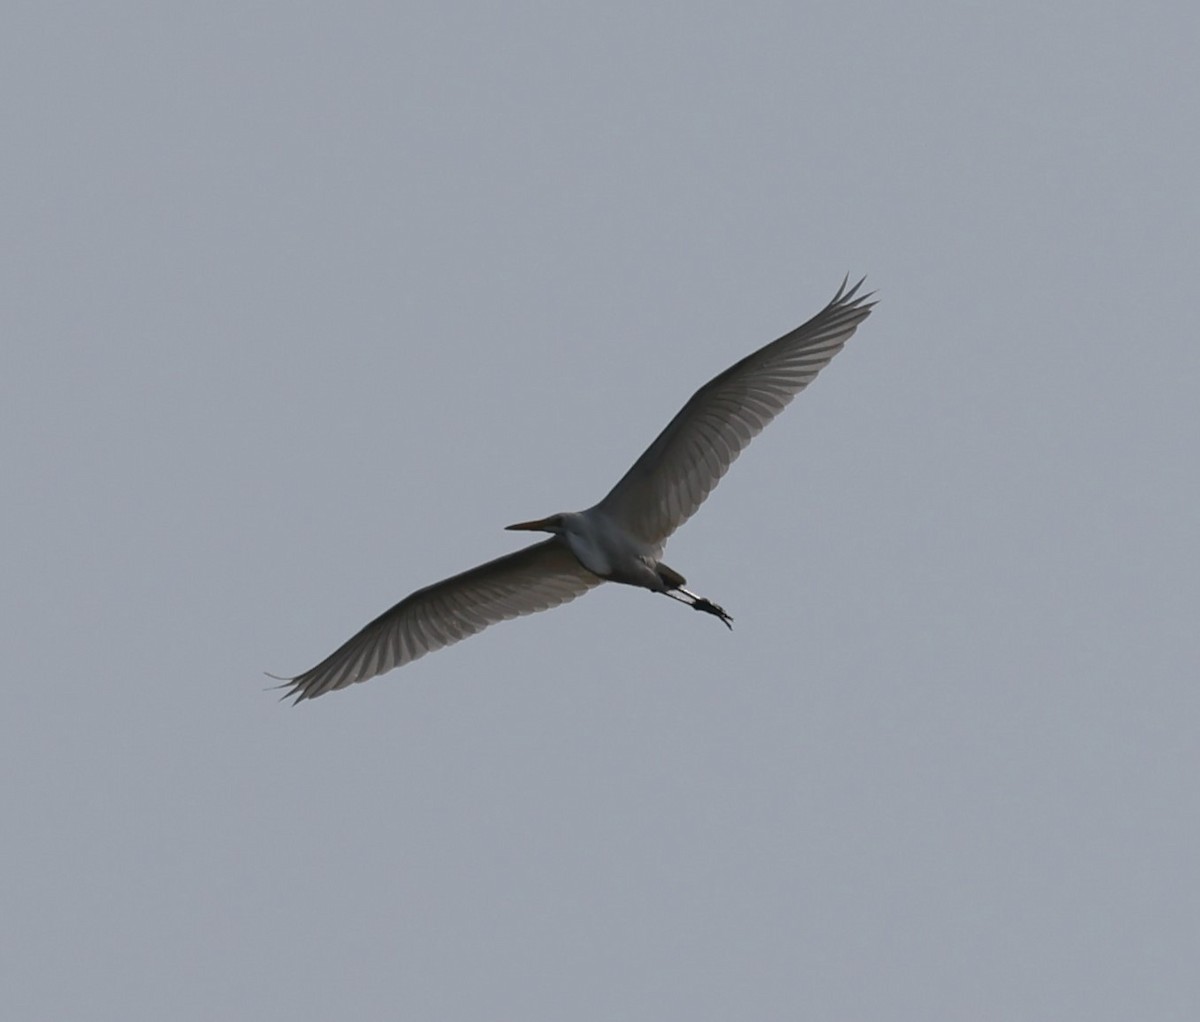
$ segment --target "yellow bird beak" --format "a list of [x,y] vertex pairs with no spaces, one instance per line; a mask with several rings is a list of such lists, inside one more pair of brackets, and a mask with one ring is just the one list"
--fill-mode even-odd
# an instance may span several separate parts
[[547,518],[513,524],[505,527],[509,531],[540,531],[551,532],[555,531],[552,524],[554,516]]

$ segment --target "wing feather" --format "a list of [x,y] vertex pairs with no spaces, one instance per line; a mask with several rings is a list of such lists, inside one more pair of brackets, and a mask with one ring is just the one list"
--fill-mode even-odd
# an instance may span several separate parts
[[828,364],[872,310],[871,293],[859,295],[863,280],[847,290],[848,277],[828,305],[803,325],[745,357],[699,389],[597,507],[649,545],[659,546],[697,510],[743,449]]
[[370,623],[319,664],[295,678],[285,679],[286,697],[294,696],[296,703],[377,676],[479,632],[491,624],[565,604],[604,581],[585,569],[556,536],[414,592]]

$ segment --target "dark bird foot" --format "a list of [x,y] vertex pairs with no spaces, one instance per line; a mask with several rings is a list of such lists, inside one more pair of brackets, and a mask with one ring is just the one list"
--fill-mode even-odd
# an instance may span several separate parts
[[693,600],[692,605],[693,609],[706,612],[718,617],[732,631],[732,618],[723,608],[707,599],[702,597],[698,597]]

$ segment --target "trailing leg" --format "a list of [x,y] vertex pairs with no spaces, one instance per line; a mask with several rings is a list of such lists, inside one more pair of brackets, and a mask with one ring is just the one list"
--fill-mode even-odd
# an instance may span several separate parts
[[691,606],[694,609],[708,613],[718,617],[732,631],[732,618],[723,608],[709,600],[679,586],[665,591],[665,595]]

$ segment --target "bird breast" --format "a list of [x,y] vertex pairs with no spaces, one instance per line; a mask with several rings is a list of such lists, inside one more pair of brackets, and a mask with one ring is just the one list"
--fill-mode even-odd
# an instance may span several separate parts
[[615,562],[610,544],[604,542],[604,537],[595,529],[571,529],[566,531],[566,538],[569,548],[582,565],[594,574],[606,579],[612,574]]
[[592,510],[587,513],[581,513],[565,523],[565,537],[571,551],[586,569],[605,579],[658,589],[661,584],[653,567],[657,559],[654,551],[649,550],[604,515]]

